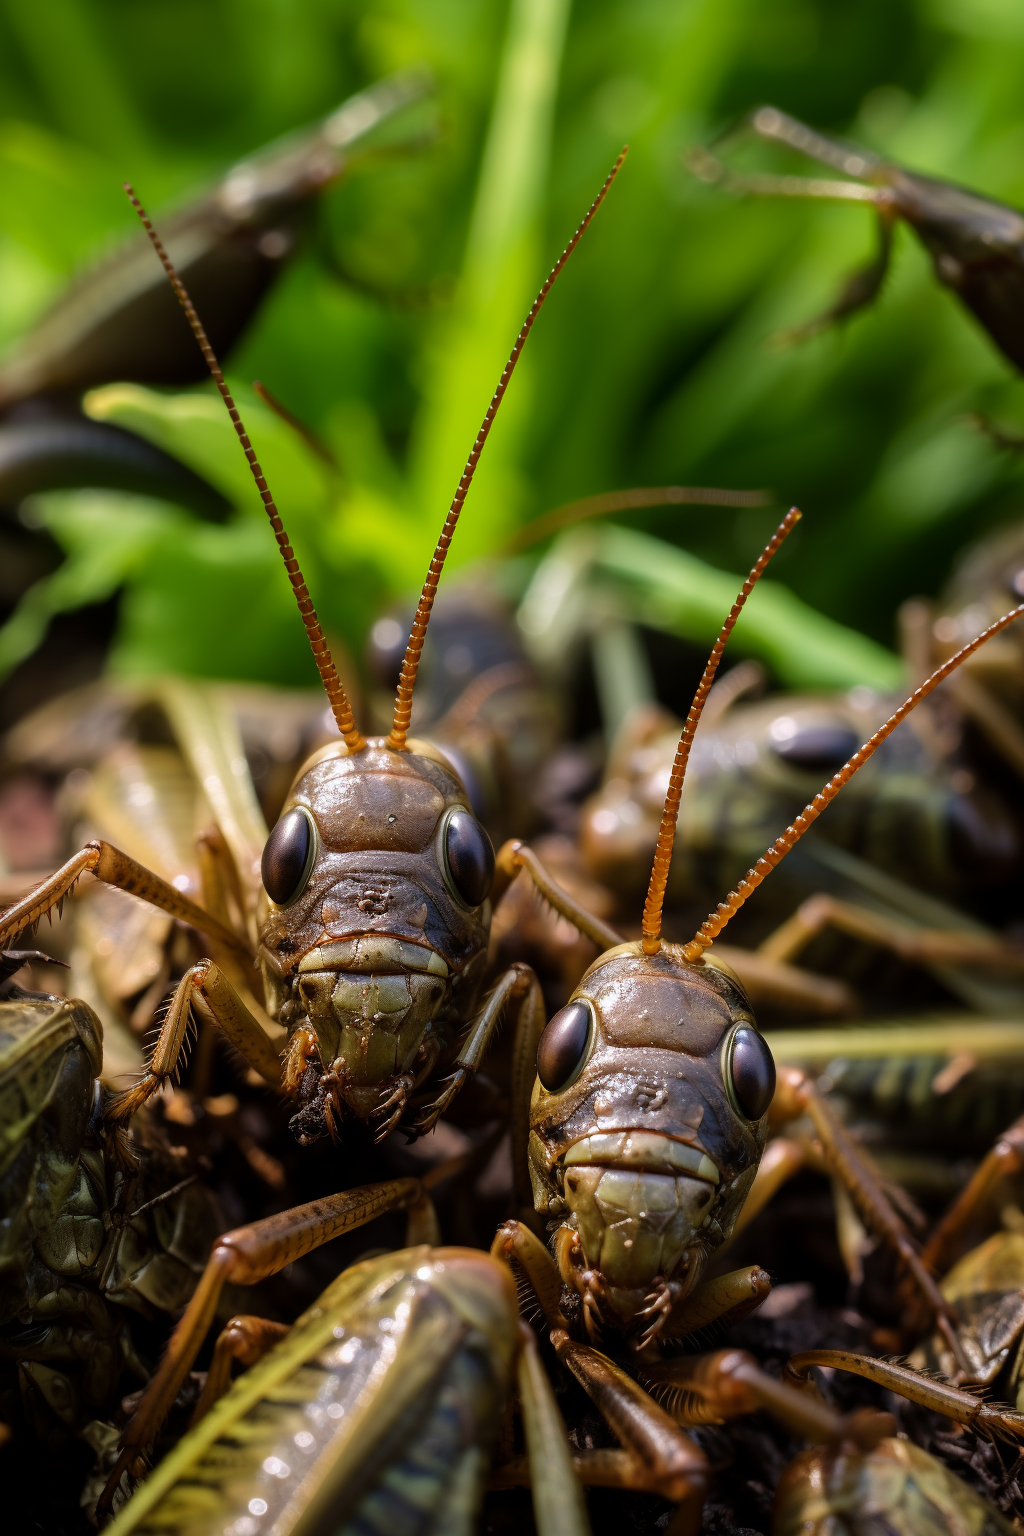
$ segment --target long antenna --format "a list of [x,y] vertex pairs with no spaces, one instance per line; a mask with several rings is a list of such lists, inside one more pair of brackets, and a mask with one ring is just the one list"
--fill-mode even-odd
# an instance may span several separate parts
[[597,196],[539,291],[512,349],[471,450],[432,557],[414,618],[397,689],[392,728],[386,744],[393,749],[404,751],[411,717],[413,691],[432,605],[448,549],[487,437],[528,335],[549,292],[605,197],[628,152],[628,146],[623,148]]
[[683,947],[682,954],[689,962],[697,961],[757,887],[791,849],[843,787],[909,713],[972,653],[1024,614],[1024,603],[1001,617],[949,659],[918,687],[895,712],[831,779],[779,838],[770,846],[756,864],[708,917],[692,940]]
[[655,955],[661,947],[662,913],[686,768],[694,735],[726,644],[749,594],[772,558],[803,514],[793,507],[784,519],[747,577],[713,647],[681,733],[674,760],[655,851],[651,876],[642,919],[642,943],[645,954]]
[[277,508],[223,375],[220,365],[186,289],[151,222],[129,183],[125,181],[124,190],[136,211],[164,268],[230,416],[264,504],[288,574],[319,673],[327,694],[335,720],[351,754],[365,749],[366,740],[356,726],[349,700],[339,677],[305,582],[284,528]]
[[667,486],[663,487],[641,487],[601,493],[572,501],[540,515],[516,530],[502,547],[501,554],[514,554],[578,522],[634,509],[675,505],[754,507],[767,504],[774,499],[770,492],[763,490],[734,490],[710,487]]

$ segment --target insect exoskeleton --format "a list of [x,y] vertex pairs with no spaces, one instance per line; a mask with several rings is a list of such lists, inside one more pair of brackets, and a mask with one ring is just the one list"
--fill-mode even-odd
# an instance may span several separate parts
[[421,1246],[363,1261],[342,1273],[269,1355],[243,1377],[172,1452],[126,1505],[111,1528],[119,1536],[134,1532],[242,1533],[273,1529],[281,1534],[316,1529],[381,1530],[383,1512],[402,1529],[470,1533],[480,1500],[489,1456],[508,1392],[518,1341],[515,1293],[506,1269],[479,1251]]
[[269,1013],[289,1029],[291,1038],[285,1081],[304,1101],[292,1124],[301,1141],[310,1141],[334,1126],[346,1109],[364,1120],[412,1090],[453,1050],[477,1000],[487,953],[494,852],[452,768],[432,744],[410,740],[406,751],[396,752],[380,737],[353,755],[342,742],[324,747],[303,767],[264,849],[259,952]]
[[634,1323],[657,1290],[674,1304],[692,1292],[708,1258],[730,1234],[757,1170],[767,1135],[766,1113],[775,1087],[775,1068],[739,982],[720,961],[690,964],[672,944],[648,958],[637,941],[606,952],[586,973],[569,1004],[552,1018],[541,1037],[531,1110],[529,1164],[537,1211],[567,1221],[559,1265],[599,1313],[626,1327]]
[[17,1434],[27,1429],[46,1455],[59,1455],[76,1436],[89,1440],[89,1424],[105,1429],[126,1389],[144,1378],[156,1320],[166,1321],[188,1301],[224,1218],[180,1149],[171,1150],[150,1131],[142,1146],[103,1122],[102,1031],[95,1013],[82,1001],[10,989],[10,978],[27,959],[46,960],[38,952],[4,952],[0,961],[0,1173],[0,1220],[4,1233],[0,1286],[0,1323],[4,1337],[0,1373],[3,1418]]
[[817,1447],[800,1455],[784,1470],[777,1488],[772,1526],[773,1536],[829,1536],[838,1529],[862,1536],[883,1529],[898,1536],[916,1536],[925,1531],[944,1536],[969,1530],[976,1536],[1010,1536],[1016,1527],[938,1460],[905,1438],[886,1438],[869,1451],[848,1446],[841,1449]]

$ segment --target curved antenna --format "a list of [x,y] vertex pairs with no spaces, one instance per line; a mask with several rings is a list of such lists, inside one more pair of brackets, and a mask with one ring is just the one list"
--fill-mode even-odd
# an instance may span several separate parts
[[766,852],[702,925],[695,937],[682,948],[684,958],[692,962],[697,961],[752,893],[795,844],[843,787],[909,713],[970,655],[1024,614],[1024,603],[1005,614],[932,673],[832,778]]
[[210,342],[185,287],[153,226],[129,183],[124,182],[124,190],[137,213],[161,262],[195,337],[234,426],[264,504],[288,574],[317,667],[328,697],[334,717],[350,753],[360,752],[367,742],[356,726],[349,700],[339,677],[305,582],[274,501]]
[[775,499],[767,490],[733,490],[710,487],[667,486],[663,487],[643,487],[600,493],[566,503],[533,519],[516,530],[501,549],[501,554],[515,554],[577,522],[635,509],[674,505],[753,507],[764,505]]
[[431,609],[444,562],[483,447],[528,335],[550,290],[604,199],[628,152],[628,146],[623,148],[599,192],[542,286],[519,333],[478,432],[435,548],[415,614],[397,688],[392,728],[386,744],[395,750],[404,750],[411,717],[413,691]]
[[793,507],[784,519],[747,577],[713,647],[681,733],[674,760],[655,851],[651,876],[642,918],[642,942],[644,953],[655,955],[661,948],[662,913],[684,779],[694,734],[726,644],[748,596],[769,562],[803,514]]

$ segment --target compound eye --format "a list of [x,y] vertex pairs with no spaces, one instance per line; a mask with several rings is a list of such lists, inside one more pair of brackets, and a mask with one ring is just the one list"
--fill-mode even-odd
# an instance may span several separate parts
[[571,1002],[554,1015],[545,1028],[540,1038],[537,1054],[537,1072],[542,1086],[549,1092],[557,1092],[571,1085],[579,1075],[587,1058],[592,1037],[593,1017],[590,1007],[581,999]]
[[776,1083],[776,1068],[770,1049],[760,1034],[753,1027],[741,1027],[733,1034],[728,1067],[731,1095],[737,1108],[750,1121],[759,1121],[766,1112],[774,1095]]
[[495,863],[494,851],[486,831],[467,808],[456,806],[449,811],[442,830],[442,844],[445,872],[448,884],[454,895],[466,906],[472,908],[479,907],[488,896],[492,885]]
[[303,807],[295,807],[282,817],[271,832],[262,855],[261,868],[264,887],[271,900],[280,906],[289,905],[301,895],[307,884],[313,867],[316,839],[311,816]]
[[858,746],[860,738],[855,731],[839,723],[799,724],[790,717],[785,716],[774,721],[769,731],[770,744],[776,755],[795,768],[818,774],[832,774],[842,767]]

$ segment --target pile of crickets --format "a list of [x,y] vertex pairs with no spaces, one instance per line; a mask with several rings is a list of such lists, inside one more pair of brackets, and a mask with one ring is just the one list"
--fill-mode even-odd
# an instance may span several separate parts
[[[606,754],[571,719],[565,674],[548,677],[485,582],[447,588],[442,568],[491,426],[538,311],[621,171],[621,157],[538,295],[483,419],[413,614],[381,614],[368,640],[358,700],[348,666],[336,667],[276,505],[217,363],[243,322],[192,308],[189,275],[210,276],[229,241],[257,300],[286,244],[269,240],[325,181],[324,159],[404,98],[393,84],[277,161],[254,162],[247,208],[211,197],[177,222],[193,236],[180,275],[150,222],[107,309],[72,296],[78,318],[5,379],[0,494],[5,503],[73,477],[215,506],[217,493],[159,449],[76,414],[68,398],[103,379],[214,376],[258,484],[324,687],[320,695],[177,678],[89,684],[25,716],[3,739],[0,832],[21,829],[0,918],[0,1428],[9,1531],[214,1534],[582,1532],[993,1533],[1021,1529],[1024,1513],[1024,1116],[1024,944],[1014,922],[1024,866],[1024,528],[969,551],[943,600],[903,611],[909,694],[783,695],[726,644],[750,592],[801,514],[788,513],[741,587],[708,659],[679,644],[678,671],[695,679],[685,720],[649,701],[626,713]],[[861,180],[887,228],[904,217],[1010,361],[1021,362],[1024,219],[1013,211],[842,149],[767,108],[752,126]],[[843,293],[836,316],[878,291],[878,264]],[[716,157],[700,152],[697,173],[738,186]]]

